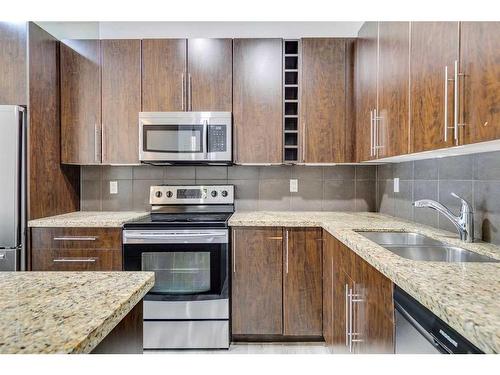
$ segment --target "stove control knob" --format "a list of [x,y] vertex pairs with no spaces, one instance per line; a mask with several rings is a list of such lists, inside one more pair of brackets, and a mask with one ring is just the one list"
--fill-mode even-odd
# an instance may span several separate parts
[[155,195],[157,198],[161,198],[162,194],[162,192],[161,191],[157,191],[156,190]]
[[228,192],[225,190],[224,189],[221,193],[223,197],[227,197],[228,196]]
[[171,191],[167,191],[166,195],[169,199],[170,198],[174,195],[173,194]]
[[215,190],[211,192],[211,196],[215,198],[216,196],[217,198],[217,190],[216,192]]

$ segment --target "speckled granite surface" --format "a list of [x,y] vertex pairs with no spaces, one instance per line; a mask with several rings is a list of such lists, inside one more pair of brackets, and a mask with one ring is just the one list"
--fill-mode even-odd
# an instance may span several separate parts
[[140,219],[149,215],[149,212],[133,212],[129,211],[117,212],[113,212],[83,211],[75,212],[49,217],[32,220],[28,222],[28,227],[121,227],[126,222]]
[[131,310],[154,285],[154,273],[149,272],[0,272],[0,353],[90,353]]
[[233,226],[315,226],[323,228],[349,247],[370,264],[419,301],[452,327],[486,353],[500,353],[500,263],[452,263],[413,261],[398,256],[360,235],[355,230],[372,230],[381,231],[388,230],[417,232],[500,260],[500,247],[484,243],[467,244],[460,241],[458,235],[378,213],[304,212],[237,212],[231,218],[229,224]]

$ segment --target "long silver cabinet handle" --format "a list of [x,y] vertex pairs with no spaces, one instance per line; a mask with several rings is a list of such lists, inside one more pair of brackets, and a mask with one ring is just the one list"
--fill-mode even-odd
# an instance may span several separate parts
[[349,331],[349,325],[348,327],[349,321],[349,291],[348,284],[345,284],[345,338],[346,342],[345,345],[349,347],[349,336],[350,338]]
[[188,107],[188,111],[191,111],[192,109],[192,83],[191,74],[188,74],[188,101],[187,105]]
[[448,80],[449,82],[448,75],[448,66],[445,66],[444,73],[444,141],[447,142],[448,140]]
[[349,289],[348,295],[349,317],[348,324],[349,328],[348,333],[349,338],[348,342],[349,352],[352,353],[352,340],[353,320],[353,313],[352,294],[352,289]]
[[370,110],[370,156],[374,156],[374,119],[373,110]]
[[354,303],[358,303],[363,302],[363,301],[362,297],[358,294],[353,293],[353,290],[351,289],[349,294],[350,316],[350,330],[349,351],[352,352],[353,350],[353,343],[358,343],[363,342],[363,339],[356,338],[354,337],[358,337],[361,335],[359,332],[355,332],[353,331],[354,325],[353,320],[354,322]]
[[458,62],[456,59],[454,62],[454,136],[455,144],[458,145],[458,115],[459,111],[458,92]]
[[97,259],[98,258],[57,258],[52,260],[55,263],[95,263]]
[[183,72],[181,75],[181,105],[182,111],[185,111],[185,76]]
[[233,263],[233,273],[236,273],[236,251],[235,247],[236,241],[236,231],[233,230],[233,238],[232,245],[233,255],[232,259]]
[[95,241],[100,237],[96,236],[64,236],[62,237],[54,237],[53,240],[56,241]]
[[285,237],[286,245],[285,243],[286,255],[286,274],[288,274],[288,259],[289,247],[288,234],[288,230],[285,230]]
[[101,149],[99,140],[100,136],[98,126],[96,122],[94,124],[94,156],[95,162],[100,162],[100,153]]

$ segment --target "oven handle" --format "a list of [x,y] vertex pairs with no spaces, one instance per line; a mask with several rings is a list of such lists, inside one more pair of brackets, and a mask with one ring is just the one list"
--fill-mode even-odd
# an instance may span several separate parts
[[191,233],[175,232],[170,232],[166,233],[162,232],[130,232],[124,231],[123,238],[123,243],[144,243],[148,240],[154,241],[157,243],[160,241],[166,243],[171,241],[175,242],[181,239],[185,241],[189,239],[194,239],[198,242],[202,242],[207,243],[211,242],[220,243],[228,243],[228,236],[227,231],[213,232],[195,232]]

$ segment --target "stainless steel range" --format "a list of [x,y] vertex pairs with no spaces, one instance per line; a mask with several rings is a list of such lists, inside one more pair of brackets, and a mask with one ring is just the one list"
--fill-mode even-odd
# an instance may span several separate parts
[[124,270],[139,270],[155,272],[155,285],[144,299],[144,349],[176,349],[229,348],[229,297],[228,273],[229,239],[228,221],[234,210],[234,187],[230,185],[188,186],[163,186],[151,186],[150,193],[151,215],[141,221],[128,223],[124,227],[123,238]]

